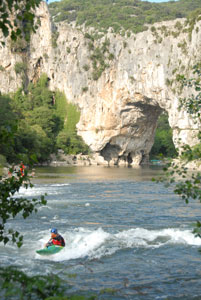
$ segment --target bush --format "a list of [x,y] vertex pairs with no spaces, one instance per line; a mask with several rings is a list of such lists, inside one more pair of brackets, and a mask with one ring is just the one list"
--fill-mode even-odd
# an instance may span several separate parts
[[52,33],[52,47],[55,48],[57,47],[57,40],[59,36],[59,32],[56,32],[56,31]]
[[22,38],[18,37],[16,41],[12,40],[11,40],[10,44],[11,52],[16,53],[21,53],[26,51],[28,46],[28,44],[26,40]]
[[6,160],[5,156],[4,156],[0,154],[0,167],[4,167],[6,164]]
[[21,74],[26,72],[27,70],[27,64],[24,62],[16,62],[14,67],[16,74]]
[[0,71],[3,71],[1,72],[5,71],[5,69],[1,64],[0,67]]
[[88,71],[90,67],[88,66],[90,65],[85,64],[83,67],[84,70],[87,71]]

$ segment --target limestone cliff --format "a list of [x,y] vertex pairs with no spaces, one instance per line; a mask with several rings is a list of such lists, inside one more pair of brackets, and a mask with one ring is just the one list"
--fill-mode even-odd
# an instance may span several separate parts
[[170,125],[173,130],[174,145],[179,146],[179,142],[193,145],[197,143],[198,125],[183,111],[178,109],[180,97],[187,97],[193,92],[188,90],[181,90],[178,95],[178,84],[175,79],[177,74],[184,74],[189,75],[191,67],[201,59],[201,20],[195,25],[190,37],[184,19],[177,20],[154,24],[148,31],[125,37],[109,32],[104,36],[94,41],[84,28],[81,30],[64,23],[54,25],[51,21],[46,3],[42,3],[37,12],[41,25],[36,33],[32,36],[30,44],[23,52],[13,51],[8,39],[5,47],[0,47],[0,92],[8,92],[16,90],[22,83],[22,74],[16,71],[16,63],[26,64],[27,70],[22,69],[28,80],[36,80],[44,72],[49,76],[51,89],[58,89],[64,91],[68,99],[78,105],[81,111],[81,117],[78,126],[78,132],[93,151],[100,155],[111,164],[128,164],[137,165],[146,161],[153,143],[157,119],[163,110],[168,112]]

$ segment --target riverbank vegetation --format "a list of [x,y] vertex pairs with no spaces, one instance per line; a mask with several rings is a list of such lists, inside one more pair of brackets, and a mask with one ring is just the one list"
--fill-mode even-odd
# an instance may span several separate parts
[[79,121],[80,117],[80,112],[76,106],[74,104],[67,102],[64,94],[60,92],[56,92],[56,109],[60,116],[62,115],[63,121],[63,127],[61,131],[59,133],[57,137],[56,143],[56,147],[57,149],[61,149],[63,150],[65,154],[80,154],[78,153],[88,154],[89,152],[89,147],[83,142],[82,138],[78,135],[77,134],[76,125]]
[[56,153],[58,149],[63,149],[66,154],[88,153],[88,148],[83,141],[77,134],[76,125],[79,120],[80,115],[78,109],[75,105],[68,103],[63,93],[50,91],[48,87],[48,77],[44,73],[36,83],[30,83],[25,91],[22,87],[15,93],[8,95],[0,95],[0,131],[1,135],[0,154],[0,163],[4,163],[6,159],[10,163],[22,161],[27,164],[31,160],[40,163],[48,160],[51,153]]
[[146,1],[134,0],[88,0],[84,1],[70,0],[63,0],[58,2],[54,2],[49,5],[50,12],[55,22],[65,21],[69,23],[75,21],[77,26],[85,24],[86,26],[93,27],[101,31],[107,31],[111,26],[115,32],[130,31],[136,33],[147,29],[147,24],[154,24],[152,23],[186,17],[191,18],[191,12],[201,8],[201,0],[183,0],[158,3],[154,3]]

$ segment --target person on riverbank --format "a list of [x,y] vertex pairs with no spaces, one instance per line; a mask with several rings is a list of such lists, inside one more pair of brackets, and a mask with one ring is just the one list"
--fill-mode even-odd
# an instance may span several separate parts
[[23,162],[21,162],[20,167],[20,172],[22,177],[26,174],[24,173],[25,171],[25,164],[24,166]]
[[57,229],[56,228],[52,228],[51,231],[51,237],[49,241],[45,244],[45,248],[46,247],[53,245],[56,245],[64,247],[65,246],[65,242],[63,237],[59,234]]

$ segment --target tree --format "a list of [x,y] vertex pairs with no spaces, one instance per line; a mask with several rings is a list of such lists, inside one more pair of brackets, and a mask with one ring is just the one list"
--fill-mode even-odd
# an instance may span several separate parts
[[[196,171],[189,173],[186,164],[191,161],[196,159],[200,161],[201,159],[201,130],[198,131],[198,144],[192,148],[188,145],[184,145],[181,147],[180,160],[179,162],[175,161],[171,162],[164,170],[166,172],[164,177],[159,180],[164,181],[169,185],[174,183],[174,193],[180,196],[184,199],[187,204],[191,198],[192,199],[197,200],[201,202],[201,173]],[[180,109],[185,109],[189,115],[198,124],[200,129],[201,119],[201,63],[197,63],[193,68],[193,73],[194,77],[189,79],[184,76],[180,76],[180,81],[182,86],[194,90],[193,94],[188,98],[180,99]],[[193,232],[197,235],[201,237],[201,222],[197,220],[197,225]]]
[[0,142],[1,140],[0,147],[0,154],[4,156],[5,157],[13,157],[14,151],[14,144],[13,135],[16,133],[17,129],[17,115],[12,111],[11,106],[11,101],[10,97],[6,96],[0,95]]
[[[12,95],[11,108],[12,110],[18,118],[18,127],[14,141],[14,152],[23,156],[23,160],[27,163],[31,155],[35,154],[37,158],[38,162],[47,161],[50,154],[54,152],[56,148],[56,138],[58,134],[63,128],[64,119],[57,111],[57,107],[54,102],[54,93],[49,90],[48,85],[48,78],[46,74],[42,74],[39,80],[35,84],[31,83],[28,86],[27,91],[24,91],[22,88]],[[12,157],[7,156],[8,161],[12,162]],[[16,162],[16,154],[14,160]]]
[[29,40],[29,37],[28,32],[33,31],[38,27],[34,24],[34,18],[35,16],[34,11],[39,5],[42,0],[1,0],[0,3],[0,28],[4,36],[4,37],[8,37],[10,33],[10,35],[12,40],[16,41],[18,37],[22,37],[23,35],[26,40]]
[[12,229],[6,230],[5,225],[10,218],[14,218],[21,213],[24,219],[28,217],[32,212],[37,212],[37,205],[45,205],[46,201],[42,195],[40,199],[35,199],[29,200],[25,198],[17,198],[14,196],[16,192],[18,192],[21,186],[24,185],[26,188],[34,186],[30,183],[30,179],[28,176],[26,169],[23,175],[19,170],[13,175],[14,171],[15,171],[13,167],[10,170],[11,177],[4,179],[0,178],[0,242],[3,242],[5,244],[12,240],[12,242],[17,244],[18,248],[22,246],[23,236],[19,232]]

